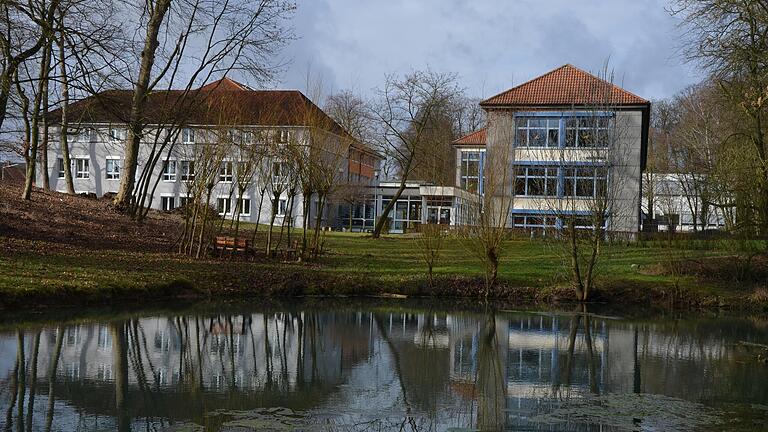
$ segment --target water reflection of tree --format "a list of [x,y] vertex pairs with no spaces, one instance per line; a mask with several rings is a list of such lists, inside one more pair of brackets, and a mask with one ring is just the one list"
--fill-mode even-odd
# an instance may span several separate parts
[[575,356],[575,350],[578,339],[580,329],[582,329],[582,338],[586,349],[589,386],[589,391],[595,395],[599,395],[600,391],[599,384],[597,378],[597,368],[599,360],[595,352],[592,317],[588,312],[585,305],[581,305],[578,310],[571,315],[569,327],[568,342],[566,357],[565,367],[560,371],[561,379],[557,380],[553,380],[553,395],[562,399],[569,399],[576,359]]
[[505,421],[506,383],[500,356],[502,351],[499,344],[499,339],[497,331],[495,314],[490,313],[485,316],[480,330],[477,356],[478,363],[476,380],[477,392],[477,429],[493,431],[502,429]]
[[130,431],[130,418],[127,407],[128,377],[128,348],[126,324],[123,322],[115,322],[110,325],[113,344],[113,365],[115,389],[115,409],[118,431],[123,432]]

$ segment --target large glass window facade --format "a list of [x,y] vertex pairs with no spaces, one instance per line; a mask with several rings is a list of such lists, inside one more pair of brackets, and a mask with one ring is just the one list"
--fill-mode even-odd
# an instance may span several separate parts
[[607,171],[605,167],[599,166],[581,166],[577,167],[568,167],[564,168],[564,183],[563,196],[588,198],[604,196],[606,192],[607,182]]
[[581,116],[579,117],[571,117],[565,119],[565,147],[579,147],[584,148],[607,147],[609,143],[609,130],[610,118],[602,116]]
[[580,166],[545,166],[534,165],[530,166],[518,166],[515,171],[515,196],[547,197],[562,197],[593,198],[605,195],[607,184],[607,169],[603,166],[592,165]]
[[[396,203],[391,215],[390,226],[390,231],[395,232],[403,232],[407,230],[416,228],[421,222],[422,202],[420,196],[401,196]],[[382,209],[392,197],[390,196],[384,196],[382,199]]]
[[354,231],[359,232],[371,230],[374,228],[375,220],[375,201],[372,197],[362,202],[351,204],[340,204],[338,210],[338,222],[341,227]]
[[558,196],[558,167],[554,166],[527,166],[525,167],[518,167],[515,172],[515,194],[518,196]]
[[520,115],[515,117],[515,146],[529,148],[555,148],[559,147],[574,148],[603,148],[608,146],[610,139],[611,116],[598,113],[591,114],[587,113],[563,113],[563,115],[556,116],[536,115]]
[[437,197],[427,197],[427,222],[433,224],[450,225],[451,221],[451,216],[453,204],[451,198]]
[[513,218],[514,228],[553,228],[557,226],[557,218],[553,215],[534,213],[521,213],[517,214],[514,214]]
[[460,186],[461,188],[473,193],[482,193],[482,172],[485,152],[481,150],[465,150],[461,151],[460,170]]
[[559,147],[560,117],[536,117],[517,117],[515,122],[516,130],[516,145],[520,147]]

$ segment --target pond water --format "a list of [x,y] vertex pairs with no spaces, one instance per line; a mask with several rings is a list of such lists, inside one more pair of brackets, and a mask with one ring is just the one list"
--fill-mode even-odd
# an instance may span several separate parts
[[394,301],[384,302],[305,303],[291,306],[197,305],[184,309],[131,312],[80,311],[60,318],[3,317],[0,330],[0,430],[17,431],[246,431],[250,430],[353,431],[433,431],[506,430],[557,431],[663,431],[768,430],[768,367],[756,358],[768,340],[768,317],[648,317],[634,313],[635,318],[579,312],[510,311],[450,307]]

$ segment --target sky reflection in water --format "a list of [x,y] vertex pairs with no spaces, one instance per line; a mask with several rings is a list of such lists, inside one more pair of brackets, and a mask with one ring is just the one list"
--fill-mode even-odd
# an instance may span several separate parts
[[648,430],[678,431],[768,427],[768,385],[768,368],[755,361],[756,349],[737,342],[768,343],[768,322],[755,318],[723,318],[624,320],[579,313],[445,311],[395,303],[388,306],[304,307],[262,310],[255,308],[211,308],[207,312],[131,315],[116,321],[87,320],[57,324],[4,324],[0,337],[0,430],[26,431],[117,430],[221,431],[262,430],[544,430],[601,431]]

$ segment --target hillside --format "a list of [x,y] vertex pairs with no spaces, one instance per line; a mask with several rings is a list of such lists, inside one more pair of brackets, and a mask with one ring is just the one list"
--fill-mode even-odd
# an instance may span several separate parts
[[94,199],[39,189],[35,189],[29,201],[21,199],[21,188],[19,184],[0,183],[0,236],[28,240],[45,242],[45,247],[61,248],[82,247],[90,249],[128,250],[135,251],[171,251],[175,240],[180,232],[179,216],[152,211],[143,223],[138,223],[114,211],[110,201],[106,199]]

